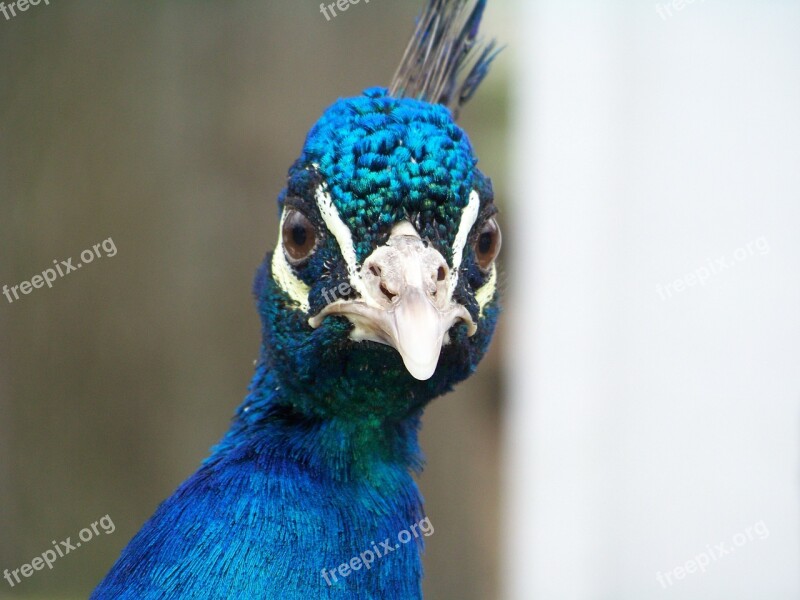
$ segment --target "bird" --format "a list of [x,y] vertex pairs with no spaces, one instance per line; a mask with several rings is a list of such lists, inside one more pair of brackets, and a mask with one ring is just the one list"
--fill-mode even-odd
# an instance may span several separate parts
[[413,475],[424,467],[418,436],[424,407],[474,373],[490,344],[500,312],[497,257],[502,243],[491,179],[478,169],[476,153],[456,117],[486,76],[499,48],[478,35],[487,0],[426,0],[399,65],[388,86],[367,88],[359,95],[335,101],[313,125],[277,199],[280,221],[277,244],[257,269],[252,290],[261,323],[261,344],[253,378],[228,430],[192,476],[182,483],[132,538],[90,597],[95,600],[202,599],[421,599],[423,541],[433,530]]

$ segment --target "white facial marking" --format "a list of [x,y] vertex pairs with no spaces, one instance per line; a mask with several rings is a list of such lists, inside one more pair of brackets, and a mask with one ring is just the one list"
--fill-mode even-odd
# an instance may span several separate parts
[[368,302],[369,295],[365,293],[365,287],[363,283],[360,268],[358,264],[351,231],[341,218],[328,190],[324,183],[317,188],[315,195],[316,202],[324,222],[328,230],[335,238],[346,264],[350,284],[357,293]]
[[493,264],[491,268],[490,276],[484,285],[476,291],[475,298],[479,306],[479,317],[483,317],[485,305],[489,304],[494,297],[497,285],[497,274],[496,265]]
[[459,227],[453,246],[453,266],[450,277],[449,293],[451,297],[454,292],[458,282],[458,276],[463,257],[463,252],[467,242],[469,234],[479,215],[480,199],[477,191],[473,190],[470,194],[468,205],[464,208]]
[[272,275],[274,280],[277,284],[292,300],[299,308],[305,312],[309,312],[310,308],[308,297],[310,290],[309,286],[295,275],[285,256],[282,237],[283,223],[286,216],[286,212],[284,209],[281,219],[278,242],[272,258]]

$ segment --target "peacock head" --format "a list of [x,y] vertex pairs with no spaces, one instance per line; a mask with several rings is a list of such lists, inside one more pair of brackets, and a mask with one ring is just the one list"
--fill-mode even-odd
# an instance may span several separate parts
[[[408,415],[471,374],[485,353],[498,317],[496,260],[502,242],[490,180],[478,170],[473,148],[446,101],[456,92],[460,102],[469,97],[482,78],[494,54],[490,45],[459,89],[455,82],[458,60],[448,64],[453,73],[439,68],[440,80],[418,77],[435,66],[425,65],[439,20],[432,19],[426,34],[424,15],[391,89],[373,88],[354,98],[340,100],[331,106],[309,132],[301,155],[289,171],[287,186],[279,198],[280,228],[277,248],[264,262],[255,283],[269,365],[297,409],[317,414]],[[476,32],[483,2],[478,4],[458,30]],[[441,10],[437,2],[430,2],[429,10]]]

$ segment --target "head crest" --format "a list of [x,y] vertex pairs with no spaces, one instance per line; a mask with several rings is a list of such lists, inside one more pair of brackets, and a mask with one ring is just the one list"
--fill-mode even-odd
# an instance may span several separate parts
[[450,108],[456,118],[460,109],[472,96],[487,74],[491,63],[499,51],[494,40],[484,44],[478,38],[479,28],[487,0],[429,0],[418,19],[416,28],[388,90],[392,96],[399,98],[407,97],[432,103],[442,104]]

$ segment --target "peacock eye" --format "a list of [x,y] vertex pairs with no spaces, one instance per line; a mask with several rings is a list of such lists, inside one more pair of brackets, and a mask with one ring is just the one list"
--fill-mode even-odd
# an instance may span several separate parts
[[285,252],[290,263],[296,266],[302,263],[310,257],[315,249],[317,244],[317,232],[314,226],[308,218],[301,212],[290,208],[283,221],[282,232],[282,239]]
[[474,244],[474,250],[479,267],[484,271],[488,271],[499,253],[502,241],[502,237],[499,226],[493,217],[485,222]]

